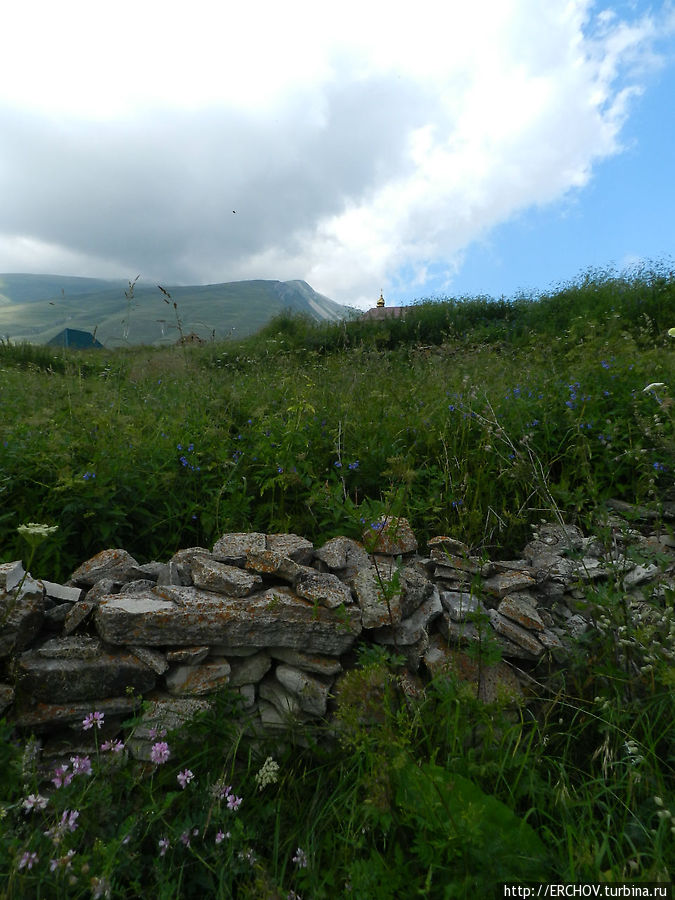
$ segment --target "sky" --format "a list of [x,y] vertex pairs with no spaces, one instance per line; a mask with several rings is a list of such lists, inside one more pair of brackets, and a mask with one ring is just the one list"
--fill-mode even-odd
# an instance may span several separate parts
[[317,291],[341,303],[365,309],[375,304],[381,290],[390,306],[441,296],[510,296],[549,290],[592,269],[616,270],[673,260],[675,223],[675,0],[438,0],[407,3],[342,0],[339,5],[291,0],[238,4],[201,0],[179,5],[153,0],[116,0],[115,5],[76,0],[26,0],[1,5],[0,23],[0,271],[134,278],[166,284],[200,284],[256,278],[306,281]]

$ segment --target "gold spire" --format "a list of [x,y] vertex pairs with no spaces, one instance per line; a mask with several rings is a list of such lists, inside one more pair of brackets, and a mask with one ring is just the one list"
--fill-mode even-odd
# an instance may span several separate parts
[[384,308],[385,304],[382,291],[381,290],[380,296],[377,302],[377,308]]

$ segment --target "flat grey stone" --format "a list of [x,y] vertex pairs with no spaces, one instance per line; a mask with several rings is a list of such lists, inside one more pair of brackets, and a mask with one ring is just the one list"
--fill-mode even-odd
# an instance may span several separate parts
[[195,587],[232,597],[245,597],[249,595],[262,585],[262,578],[258,575],[253,575],[244,571],[240,567],[232,566],[204,557],[195,557],[192,566],[192,576]]
[[46,597],[62,602],[65,601],[72,603],[79,601],[82,596],[82,589],[63,585],[41,579],[40,582],[43,586]]
[[0,659],[21,651],[32,643],[39,635],[44,620],[45,604],[42,587],[28,576],[20,588],[16,586],[11,593],[0,592],[0,621],[3,625],[0,629]]
[[86,621],[96,608],[100,600],[96,599],[91,600],[87,598],[79,601],[73,605],[67,613],[64,622],[63,630],[65,635],[69,635],[73,633],[79,625]]
[[266,535],[259,533],[252,532],[250,533],[229,533],[222,536],[215,543],[212,551],[214,558],[226,563],[244,566],[248,551],[264,551],[267,547]]
[[69,657],[63,658],[44,658],[30,651],[21,655],[16,663],[17,685],[21,691],[33,699],[49,703],[59,703],[83,701],[96,701],[101,698],[113,697],[122,694],[130,687],[142,694],[155,686],[156,674],[134,656],[126,652],[102,653],[94,658]]
[[154,672],[158,675],[162,675],[169,669],[169,664],[165,655],[159,651],[144,647],[136,646],[132,646],[127,649]]
[[101,642],[97,637],[83,636],[69,636],[54,638],[35,648],[31,652],[39,657],[47,659],[76,659],[91,660],[100,655],[103,649]]
[[330,611],[297,597],[289,588],[275,588],[244,598],[230,598],[188,587],[167,586],[155,588],[152,595],[145,599],[132,599],[114,595],[101,601],[95,613],[96,628],[102,639],[111,644],[139,644],[147,646],[236,645],[261,649],[270,646],[287,646],[314,652],[338,655],[349,649],[361,630],[359,610],[352,607]]
[[512,571],[505,571],[496,574],[482,582],[482,589],[493,596],[501,598],[510,593],[517,592],[536,586],[535,578],[524,572]]
[[0,564],[0,589],[10,592],[17,586],[26,573],[21,560],[14,561]]
[[353,580],[353,586],[357,601],[361,610],[363,629],[369,629],[398,624],[401,620],[402,615],[401,606],[401,594],[399,590],[386,601],[383,586],[374,567],[360,569]]
[[262,551],[248,551],[245,566],[246,570],[253,572],[259,575],[273,576],[292,583],[303,570],[301,566],[291,558],[273,550],[266,550]]
[[135,576],[133,571],[139,567],[137,562],[125,549],[109,549],[100,552],[77,568],[70,577],[70,581],[79,586],[90,587],[102,578],[106,577],[121,582],[131,581]]
[[210,694],[225,686],[229,681],[231,669],[229,662],[225,659],[211,659],[207,662],[193,666],[181,665],[169,671],[165,677],[166,687],[170,694],[176,696],[197,696]]
[[297,579],[295,585],[295,592],[301,597],[313,603],[317,603],[329,609],[333,609],[343,604],[351,604],[353,600],[351,590],[335,574],[311,572],[310,574],[301,574]]
[[247,684],[254,684],[260,681],[267,673],[271,669],[272,662],[268,653],[261,652],[249,657],[230,660],[231,672],[229,684],[233,687],[237,687]]
[[314,547],[312,542],[303,537],[293,534],[268,534],[266,537],[266,545],[267,549],[286,557],[301,565],[310,565],[314,556]]
[[329,539],[320,549],[315,551],[315,558],[321,561],[332,571],[352,568],[356,569],[370,565],[370,559],[364,547],[352,539],[341,536]]
[[545,627],[544,623],[535,606],[531,597],[527,595],[519,593],[514,593],[506,596],[499,604],[497,608],[498,613],[527,629],[538,633],[544,631]]
[[493,626],[497,634],[501,635],[520,647],[533,657],[537,658],[543,653],[543,646],[535,636],[529,631],[507,618],[501,615],[495,610],[490,610],[489,614]]
[[300,712],[300,705],[297,696],[292,692],[283,687],[279,682],[271,680],[265,680],[258,685],[258,693],[262,699],[272,704],[280,716],[285,720],[291,717],[296,717]]
[[373,637],[376,642],[388,645],[413,645],[423,639],[431,622],[440,616],[443,609],[438,590],[434,589],[430,597],[419,606],[410,617],[401,620],[399,624],[378,629],[373,632]]
[[282,663],[277,666],[275,673],[277,680],[289,691],[297,697],[300,708],[305,712],[311,715],[320,717],[325,715],[330,685],[300,669]]
[[339,674],[342,670],[342,666],[339,660],[333,656],[326,656],[315,654],[310,654],[290,648],[272,647],[268,651],[273,658],[303,670],[325,676],[331,676]]
[[82,722],[89,713],[100,710],[107,717],[126,717],[141,706],[140,698],[124,696],[84,701],[69,701],[64,703],[32,702],[28,705],[24,704],[16,711],[12,720],[18,727],[40,731],[47,731],[55,727],[72,724],[80,731]]
[[477,613],[487,614],[487,610],[479,598],[467,592],[455,591],[440,591],[441,604],[455,622],[465,622],[469,615]]

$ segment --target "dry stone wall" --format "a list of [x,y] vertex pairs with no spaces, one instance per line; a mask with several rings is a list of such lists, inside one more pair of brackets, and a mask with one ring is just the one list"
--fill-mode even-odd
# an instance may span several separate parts
[[[576,639],[596,623],[585,601],[589,583],[611,579],[636,608],[674,589],[675,541],[667,535],[630,533],[619,519],[610,550],[572,526],[544,524],[515,561],[489,561],[472,556],[465,544],[446,535],[430,539],[423,555],[405,519],[383,519],[371,525],[364,544],[339,536],[318,547],[296,534],[226,533],[210,548],[182,549],[167,562],[140,564],[123,549],[107,549],[81,565],[64,585],[33,578],[18,561],[0,565],[0,711],[23,733],[39,734],[46,753],[58,754],[80,744],[82,718],[97,709],[105,714],[105,737],[113,738],[143,697],[143,720],[128,743],[135,757],[147,760],[156,727],[175,728],[207,705],[209,696],[226,686],[239,693],[252,734],[282,734],[297,725],[330,721],[342,674],[358,659],[355,650],[363,643],[380,645],[405,658],[410,676],[401,682],[407,691],[419,690],[425,679],[450,671],[476,684],[483,700],[492,701],[500,691],[521,692],[529,670],[546,659],[562,666]],[[480,673],[469,645],[489,638],[499,646],[502,659]],[[629,543],[659,562],[637,563],[627,556]]]

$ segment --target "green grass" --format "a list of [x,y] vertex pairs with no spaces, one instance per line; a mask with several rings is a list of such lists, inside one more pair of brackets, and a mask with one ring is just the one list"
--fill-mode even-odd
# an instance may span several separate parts
[[[675,345],[666,332],[675,325],[675,276],[662,268],[625,276],[597,272],[548,295],[490,303],[484,298],[420,304],[403,320],[318,326],[285,313],[252,338],[199,348],[137,349],[76,353],[0,344],[0,561],[27,557],[16,527],[31,520],[60,527],[31,557],[32,573],[58,581],[101,548],[124,547],[141,561],[166,558],[181,546],[210,546],[224,531],[293,531],[320,543],[337,533],[360,537],[363,525],[384,511],[407,516],[421,541],[446,532],[493,558],[518,556],[538,521],[560,516],[610,543],[605,504],[610,497],[650,507],[657,514],[673,496]],[[45,786],[8,725],[0,746],[0,800],[4,813],[0,852],[0,897],[90,897],[92,878],[105,879],[115,897],[257,897],[368,898],[488,896],[500,880],[666,880],[675,867],[673,592],[647,598],[651,618],[635,619],[612,582],[584,590],[596,626],[561,673],[537,672],[539,686],[521,707],[482,706],[465,686],[444,678],[431,682],[419,703],[410,704],[398,692],[396,663],[370,653],[343,685],[338,746],[250,746],[239,740],[233,699],[224,693],[213,712],[184,738],[168,735],[172,758],[152,771],[92,747],[92,776],[77,775],[68,787]],[[269,754],[280,763],[279,782],[259,790],[254,777]],[[235,813],[208,791],[221,777],[244,802]],[[74,808],[81,816],[57,848],[46,832]],[[25,799],[51,790],[45,810],[25,812]],[[176,776],[187,767],[196,777],[182,790]],[[33,868],[18,867],[29,852],[40,858]],[[368,726],[363,708],[378,711]],[[216,844],[218,829],[232,836]],[[171,844],[162,858],[158,841]]]

